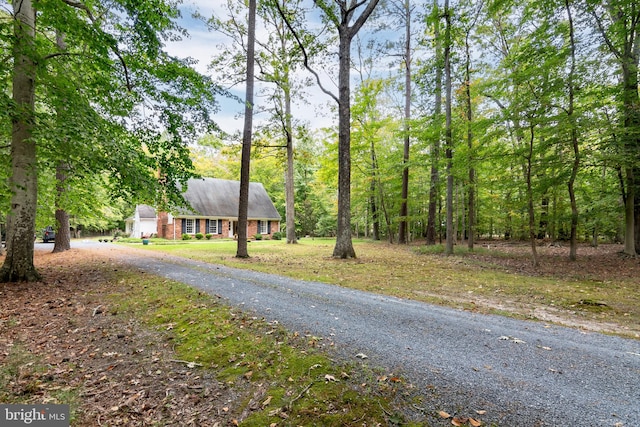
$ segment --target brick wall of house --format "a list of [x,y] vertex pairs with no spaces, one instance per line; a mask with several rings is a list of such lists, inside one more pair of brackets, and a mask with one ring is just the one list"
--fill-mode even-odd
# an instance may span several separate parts
[[[169,239],[181,239],[183,234],[181,218],[174,218],[172,223],[170,224],[168,220],[168,215],[165,211],[158,213],[158,237]],[[229,238],[229,220],[223,219],[222,221],[221,234],[212,234],[211,239]],[[258,224],[257,220],[249,220],[247,228],[247,237],[251,239],[258,233]],[[275,232],[279,231],[279,221],[271,221],[271,233],[263,235],[264,238],[270,238]],[[206,228],[206,219],[196,219],[200,222],[198,228],[203,235],[207,235]]]

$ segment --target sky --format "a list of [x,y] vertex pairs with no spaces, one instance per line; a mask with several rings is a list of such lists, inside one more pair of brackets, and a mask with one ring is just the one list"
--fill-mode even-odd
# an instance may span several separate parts
[[[215,82],[216,76],[208,69],[208,65],[219,50],[216,47],[229,42],[225,36],[209,31],[204,23],[192,17],[193,12],[197,10],[204,16],[208,18],[216,11],[219,15],[223,12],[219,1],[203,0],[185,0],[181,8],[182,18],[178,23],[189,32],[189,37],[181,41],[168,43],[166,48],[170,54],[181,58],[190,57],[198,61],[195,67],[199,72],[208,75],[212,75]],[[308,99],[312,101],[311,105],[294,107],[294,118],[308,122],[312,128],[317,128],[331,125],[336,118],[331,115],[318,112],[329,110],[327,104],[333,101],[315,86],[309,89]],[[220,111],[214,115],[214,121],[226,132],[242,131],[244,117],[243,119],[244,106],[236,100],[220,98]],[[245,94],[245,86],[237,86],[230,91],[235,95],[244,98]],[[258,124],[265,119],[258,114],[254,118],[254,125]],[[309,73],[305,71],[300,72],[305,77],[310,77]],[[261,102],[256,97],[256,103]],[[260,37],[259,30],[256,37]]]

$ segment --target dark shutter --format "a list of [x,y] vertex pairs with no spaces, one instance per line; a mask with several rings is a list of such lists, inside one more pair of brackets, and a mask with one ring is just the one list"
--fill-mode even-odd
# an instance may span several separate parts
[[222,234],[222,220],[220,219],[219,218],[218,223],[217,232],[218,234]]
[[186,234],[186,220],[184,217],[182,220],[181,228],[181,232],[182,234]]
[[196,219],[195,220],[195,233],[199,233],[200,231],[200,219],[198,218]]
[[267,234],[271,234],[271,221],[267,221]]
[[205,234],[208,234],[210,229],[210,220],[208,219],[206,219],[205,224]]
[[262,234],[260,233],[261,225],[261,221],[259,220],[257,220],[257,234]]

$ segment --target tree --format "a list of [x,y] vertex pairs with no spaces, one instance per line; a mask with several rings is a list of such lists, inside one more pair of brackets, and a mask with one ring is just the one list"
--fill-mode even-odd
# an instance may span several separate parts
[[[413,51],[412,46],[413,35],[412,32],[412,22],[415,6],[411,4],[409,0],[398,0],[388,2],[386,6],[392,17],[394,15],[404,29],[404,37],[400,42],[402,45],[402,59],[404,71],[404,104],[403,157],[401,199],[399,215],[398,238],[398,244],[406,244],[408,241],[409,223],[408,215],[409,217],[408,201],[409,197],[409,166],[411,142],[411,124],[412,76]],[[384,16],[387,20],[389,15]]]
[[[255,60],[258,72],[255,79],[260,82],[271,83],[261,90],[272,105],[254,106],[254,110],[261,109],[269,111],[270,117],[261,127],[273,137],[265,146],[286,149],[285,187],[286,203],[285,208],[287,243],[296,243],[295,225],[294,162],[294,118],[292,112],[292,100],[299,95],[300,88],[292,74],[301,63],[301,54],[298,46],[287,29],[278,10],[282,10],[293,22],[302,34],[303,16],[300,1],[264,0],[257,5],[257,13],[266,34],[266,38],[256,40],[256,51]],[[229,1],[226,6],[229,19],[225,20],[220,17],[213,16],[208,22],[211,29],[227,36],[232,42],[231,46],[227,46],[214,60],[212,64],[228,82],[231,86],[244,79],[246,51],[244,36],[247,31],[244,24],[244,19],[239,19],[239,15],[243,13],[243,9],[236,3]],[[285,142],[273,143],[273,139]],[[321,49],[318,45],[314,50]]]
[[625,203],[625,242],[624,253],[635,256],[640,253],[640,204],[637,200],[640,196],[640,117],[640,93],[638,87],[639,80],[640,50],[640,9],[635,1],[625,0],[609,0],[602,2],[587,0],[586,5],[591,15],[595,20],[605,45],[620,67],[619,109],[621,117],[620,136],[622,143],[622,157],[626,159],[623,164],[626,192],[623,192]]
[[473,16],[468,20],[468,24],[464,29],[465,40],[464,43],[464,55],[465,59],[464,64],[464,97],[466,125],[466,135],[468,154],[468,232],[468,248],[471,252],[474,248],[476,215],[476,206],[475,202],[476,192],[476,179],[475,156],[473,142],[474,138],[473,131],[473,107],[471,89],[471,65],[472,61],[471,54],[470,38],[472,30],[480,15],[482,3]]
[[452,169],[453,165],[452,104],[452,80],[451,76],[452,24],[452,13],[449,7],[449,0],[445,0],[444,7],[445,28],[444,41],[444,62],[445,84],[445,108],[445,140],[447,165],[446,166],[447,175],[446,218],[446,246],[445,251],[447,255],[453,254],[454,248],[453,211],[453,196],[454,178]]
[[7,253],[4,264],[0,270],[0,282],[37,281],[41,278],[33,263],[36,203],[37,197],[36,141],[34,139],[35,100],[37,65],[35,34],[36,25],[34,5],[31,0],[13,0],[14,19],[13,74],[12,80],[14,113],[12,119],[13,127],[11,143],[11,175],[9,179],[10,192],[12,192],[10,212],[7,216]]
[[571,170],[571,174],[567,184],[570,199],[571,209],[570,251],[570,260],[575,261],[577,257],[577,244],[578,210],[575,192],[575,182],[580,166],[580,153],[575,115],[575,90],[576,58],[576,47],[575,30],[571,7],[569,0],[565,0],[564,5],[568,22],[570,61],[567,81],[568,103],[566,114],[569,121],[570,131],[570,142],[572,149],[574,158]]
[[[16,1],[14,16],[16,35],[11,39],[2,39],[14,52],[13,86],[16,96],[13,120],[17,130],[12,147],[12,169],[10,178],[16,199],[9,216],[9,234],[12,240],[0,274],[0,281],[38,280],[33,263],[33,238],[35,226],[37,179],[33,169],[36,162],[56,164],[62,159],[70,160],[64,183],[77,177],[86,180],[110,171],[111,178],[108,186],[114,195],[134,195],[139,201],[149,201],[166,206],[184,204],[180,187],[192,174],[184,138],[212,125],[209,114],[215,103],[216,86],[209,80],[198,74],[184,61],[171,57],[163,51],[163,42],[180,32],[174,21],[179,15],[177,7],[167,2],[96,2],[90,5],[69,0],[60,4],[38,3],[38,28],[32,20],[33,4],[29,1]],[[51,116],[54,112],[65,116],[59,127]],[[69,49],[62,49],[56,39],[62,34]],[[7,120],[4,110],[0,118]]]
[[441,36],[440,31],[440,13],[437,0],[434,0],[431,18],[434,33],[433,37],[435,46],[435,76],[434,109],[433,120],[435,131],[434,131],[431,161],[430,186],[428,206],[428,212],[426,236],[426,245],[434,245],[436,242],[436,214],[439,195],[438,189],[439,183],[439,164],[441,137],[442,93],[442,78],[444,62]]
[[[326,19],[336,27],[339,37],[339,69],[338,84],[339,94],[337,98],[333,94],[331,95],[338,103],[339,130],[338,135],[339,142],[338,159],[338,210],[336,243],[333,253],[334,258],[355,258],[356,254],[353,248],[351,230],[351,191],[350,124],[350,95],[351,42],[367,20],[377,5],[379,0],[360,1],[352,0],[336,0],[333,4],[322,0],[314,0],[315,5],[322,10]],[[359,16],[355,16],[356,11],[361,7],[365,7]]]
[[249,5],[248,28],[247,37],[246,78],[246,88],[242,150],[241,171],[238,222],[238,237],[236,257],[245,258],[249,257],[247,246],[247,219],[249,195],[250,171],[250,161],[251,151],[254,96],[254,76],[255,54],[256,7],[256,0],[250,0]]

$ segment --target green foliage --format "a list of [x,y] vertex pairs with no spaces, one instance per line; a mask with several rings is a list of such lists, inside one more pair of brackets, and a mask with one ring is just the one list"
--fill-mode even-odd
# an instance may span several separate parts
[[276,232],[272,234],[272,239],[275,240],[281,240],[284,236],[285,238],[285,233],[281,232]]
[[[116,216],[122,219],[123,198],[129,203],[144,202],[160,206],[165,203],[172,206],[183,204],[179,185],[194,174],[186,144],[197,134],[216,129],[209,115],[217,110],[216,98],[224,92],[208,78],[197,73],[190,62],[169,56],[163,49],[167,41],[177,41],[187,33],[176,24],[180,14],[176,3],[163,1],[128,2],[54,5],[50,2],[38,3],[37,52],[32,52],[38,63],[35,139],[38,145],[39,192],[38,223],[50,223],[55,208],[65,209],[78,224],[91,228],[108,228]],[[11,124],[10,108],[2,108],[0,114],[0,164],[9,161],[7,147],[4,142]],[[3,13],[0,19],[0,42],[3,52],[11,52],[11,20]],[[3,61],[0,76],[5,88],[9,88],[10,61]],[[55,172],[60,166],[67,177],[57,191]],[[8,105],[8,91],[4,88],[0,93],[0,105]],[[5,179],[0,179],[0,194],[6,195]],[[6,206],[0,206],[0,212],[6,212]]]
[[263,238],[262,234],[255,234],[254,237],[255,240],[262,240]]
[[193,237],[189,234],[182,234],[181,239],[184,241],[193,239],[191,238]]
[[212,236],[212,234],[211,233],[207,233],[205,236],[205,237],[207,240],[211,240]]
[[204,237],[203,233],[197,233],[196,232],[195,237],[197,240],[202,240]]

